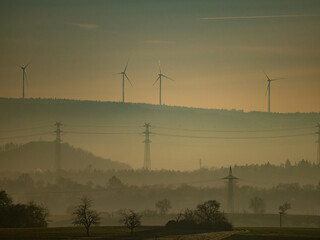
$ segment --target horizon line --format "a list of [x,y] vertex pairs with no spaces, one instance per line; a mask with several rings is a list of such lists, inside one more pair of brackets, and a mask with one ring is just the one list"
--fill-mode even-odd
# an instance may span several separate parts
[[[233,111],[245,113],[251,113],[255,112],[262,113],[268,113],[268,111],[254,110],[247,111],[243,109],[239,109],[231,108],[233,109],[220,108],[216,108],[196,107],[191,106],[175,105],[171,105],[163,104],[161,105],[152,103],[142,102],[125,102],[123,103],[120,99],[119,101],[103,100],[98,100],[82,99],[62,98],[48,98],[34,97],[26,98],[22,99],[21,97],[0,97],[0,100],[4,99],[11,100],[24,100],[22,101],[29,100],[57,100],[78,101],[98,102],[103,103],[110,103],[131,104],[143,104],[157,106],[162,107],[160,106],[168,107],[189,108],[193,109],[206,110],[216,110],[229,111]],[[319,112],[312,111],[314,112],[269,112],[272,114],[293,114],[297,113],[302,114],[320,114],[320,110]]]
[[316,15],[300,14],[296,14],[292,15],[264,15],[246,16],[239,16],[221,17],[211,17],[199,18],[202,20],[226,20],[243,19],[260,19],[277,18],[287,18],[304,17],[320,17],[320,15]]

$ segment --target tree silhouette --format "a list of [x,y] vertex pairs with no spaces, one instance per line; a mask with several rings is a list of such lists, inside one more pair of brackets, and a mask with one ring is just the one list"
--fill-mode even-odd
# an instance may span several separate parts
[[281,205],[279,207],[279,211],[283,214],[284,214],[288,211],[287,210],[291,209],[291,204],[290,203],[286,201],[287,202],[285,202]]
[[286,215],[287,210],[291,209],[291,204],[286,201],[286,202],[283,203],[285,204],[280,205],[279,208],[280,224],[280,227],[282,227],[282,217],[285,213]]
[[87,236],[89,236],[89,230],[92,224],[93,225],[97,225],[100,223],[100,219],[101,219],[98,212],[91,209],[92,205],[92,201],[87,197],[82,197],[81,199],[81,203],[77,206],[76,207],[73,213],[74,217],[72,221],[73,225],[80,225],[85,227]]
[[209,200],[201,204],[198,204],[196,210],[187,209],[183,212],[178,214],[175,220],[169,221],[166,225],[166,227],[174,228],[175,229],[179,228],[186,229],[212,229],[216,231],[221,230],[225,231],[232,230],[233,226],[219,209],[221,205],[217,201],[213,200]]
[[141,226],[141,220],[142,216],[141,215],[137,213],[132,210],[129,210],[129,212],[123,212],[122,217],[120,220],[120,222],[124,224],[126,227],[130,229],[131,233],[132,234],[133,234],[133,230],[137,227]]
[[257,214],[260,213],[260,214],[265,212],[266,206],[264,200],[262,198],[255,196],[257,197],[252,198],[250,201],[250,203],[249,208],[253,210],[253,212]]
[[12,204],[12,200],[4,190],[1,190],[0,193],[0,206],[8,206]]
[[156,208],[158,208],[161,215],[163,215],[167,213],[170,208],[171,210],[171,202],[167,199],[162,199],[164,200],[160,200],[155,203]]
[[28,204],[14,204],[10,196],[9,197],[5,191],[0,191],[0,228],[4,228],[8,227],[13,228],[18,228],[22,227],[26,228],[31,227],[47,227],[48,221],[47,223],[47,218],[49,214],[48,209],[33,202],[29,202]]
[[199,219],[199,223],[213,224],[220,221],[220,219],[222,216],[220,213],[219,209],[221,204],[214,200],[210,200],[208,201],[207,201],[202,204],[198,204],[196,212],[196,214]]

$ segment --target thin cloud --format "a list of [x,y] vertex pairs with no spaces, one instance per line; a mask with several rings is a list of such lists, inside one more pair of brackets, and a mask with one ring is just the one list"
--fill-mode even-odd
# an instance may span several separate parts
[[320,15],[269,15],[265,16],[240,16],[222,17],[214,17],[200,18],[203,20],[226,20],[243,19],[260,19],[277,18],[288,18],[305,17],[319,17]]
[[93,24],[77,23],[69,23],[69,25],[75,26],[85,30],[91,30],[96,29],[100,26]]
[[174,42],[172,41],[158,40],[148,40],[143,42],[146,42],[144,43],[151,44],[174,44]]

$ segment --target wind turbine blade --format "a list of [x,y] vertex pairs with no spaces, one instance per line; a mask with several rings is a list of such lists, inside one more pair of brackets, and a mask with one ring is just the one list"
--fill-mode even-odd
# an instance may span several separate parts
[[113,73],[115,74],[111,74],[114,75],[118,75],[123,73]]
[[125,76],[128,81],[132,87],[133,87],[132,83],[126,74],[124,73]]
[[167,76],[162,74],[162,76],[170,80],[175,81],[173,79]]
[[268,92],[270,85],[268,83],[265,95],[266,96]]
[[263,71],[266,76],[269,81],[270,79],[264,70]]
[[284,78],[278,78],[276,79],[270,79],[270,81],[274,81],[286,79]]
[[155,85],[160,78],[160,75],[156,80],[153,85]]
[[30,65],[31,61],[31,60],[26,64],[27,65],[21,66],[25,69]]
[[160,73],[161,75],[161,65],[160,60],[158,60],[158,64]]
[[128,60],[125,67],[124,72],[125,73],[128,65],[128,61],[130,60]]

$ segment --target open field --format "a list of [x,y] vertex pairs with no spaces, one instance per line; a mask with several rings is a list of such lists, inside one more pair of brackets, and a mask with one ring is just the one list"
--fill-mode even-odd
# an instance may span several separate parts
[[183,239],[190,240],[218,240],[222,239],[229,240],[241,240],[245,239],[254,240],[287,240],[292,239],[296,240],[315,239],[320,239],[320,228],[253,228],[238,228],[234,231],[226,232],[208,232],[176,231],[171,231],[161,227],[142,227],[136,230],[136,231],[132,237],[128,230],[123,227],[92,227],[90,237],[85,237],[85,232],[83,228],[69,227],[64,227],[62,228],[43,228],[21,229],[0,229],[0,240],[11,239],[20,240],[33,239],[37,240],[44,239],[104,239],[108,240],[115,239],[142,239],[149,240],[153,239],[164,240],[179,240]]
[[251,240],[292,240],[297,240],[316,239],[320,239],[320,229],[318,228],[281,228],[283,229],[277,228],[237,228],[238,231],[234,234],[224,239],[227,240],[242,240],[246,239]]
[[[229,214],[227,213],[225,214],[228,219],[232,219],[233,227],[273,227],[275,228],[279,226],[279,214],[263,214],[243,213],[239,213]],[[287,214],[283,220],[283,227],[298,228],[320,228],[320,215],[301,215]],[[168,221],[174,219],[178,214],[174,213],[163,215],[143,216],[143,224],[146,226],[161,226],[165,225]],[[69,214],[63,214],[59,215],[50,215],[49,227],[72,227],[72,216]],[[103,218],[100,225],[107,226],[119,226],[119,217],[115,213],[113,217],[109,215],[104,213],[102,214]]]

